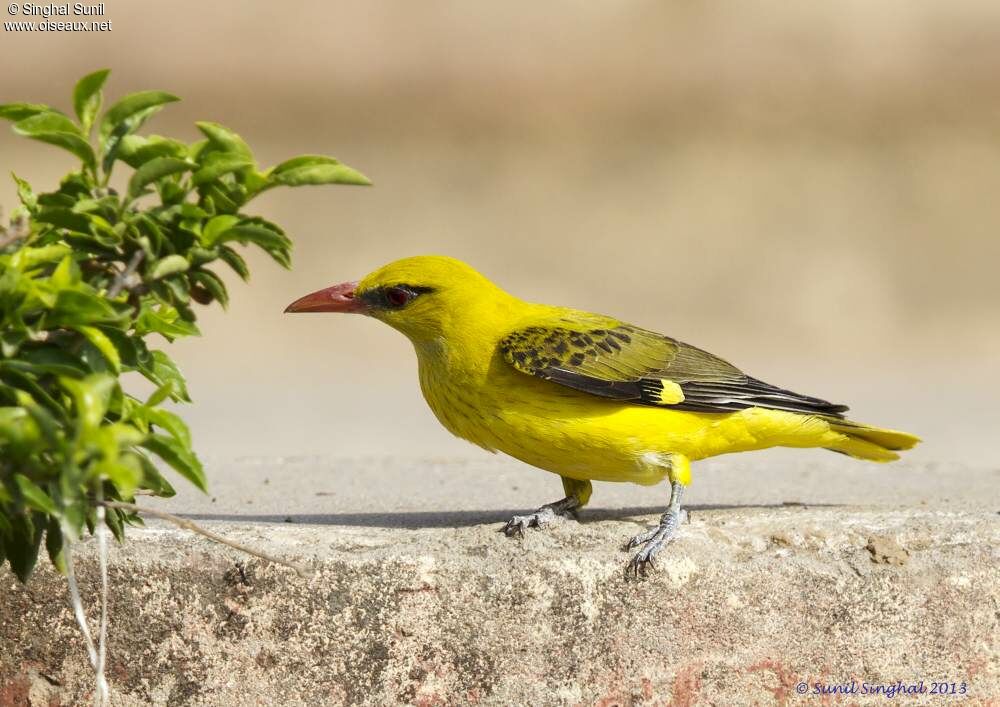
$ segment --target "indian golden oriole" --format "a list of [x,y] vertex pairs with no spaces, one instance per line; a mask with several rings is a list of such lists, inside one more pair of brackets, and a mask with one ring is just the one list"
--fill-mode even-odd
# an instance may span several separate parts
[[546,524],[557,516],[570,515],[589,501],[593,480],[655,484],[669,477],[672,496],[658,526],[629,540],[627,549],[642,546],[629,563],[631,573],[644,574],[656,555],[675,537],[684,516],[680,497],[690,481],[690,462],[721,454],[779,446],[825,448],[860,459],[887,462],[919,442],[917,436],[849,421],[843,416],[848,407],[794,392],[758,380],[710,353],[674,339],[609,317],[567,308],[527,302],[509,294],[463,262],[444,256],[419,256],[392,262],[360,280],[329,287],[297,299],[285,311],[361,313],[380,320],[408,336],[417,352],[421,390],[433,413],[449,431],[490,451],[498,451],[561,476],[566,497],[526,515],[512,517],[502,529],[509,535]]

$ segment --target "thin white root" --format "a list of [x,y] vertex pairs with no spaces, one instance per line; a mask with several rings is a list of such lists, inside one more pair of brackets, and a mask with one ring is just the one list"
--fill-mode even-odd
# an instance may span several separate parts
[[300,577],[306,577],[307,573],[305,568],[293,562],[279,558],[228,539],[202,527],[192,521],[169,513],[130,503],[113,501],[107,501],[100,504],[107,508],[114,508],[134,513],[156,517],[173,523],[179,527],[192,531],[214,541],[271,563],[281,565],[289,568],[296,572]]
[[108,549],[106,519],[106,508],[99,503],[103,500],[103,490],[99,487],[97,493],[99,504],[96,509],[96,525],[101,583],[99,638],[97,659],[95,667],[96,681],[95,703],[103,707],[109,699],[109,689],[106,677],[106,652],[108,617]]
[[[93,639],[86,617],[75,575],[72,550],[73,535],[64,527],[64,554],[69,592],[74,614],[84,639],[90,662],[95,672],[96,680],[94,702],[98,707],[104,707],[108,702],[108,687],[104,674],[102,662],[104,647],[104,635],[106,631],[106,600],[102,605],[101,626],[102,630],[100,652],[95,647]],[[106,589],[106,560],[102,565],[102,582]]]
[[101,587],[98,641],[96,646],[88,624],[74,570],[72,546],[76,539],[68,527],[63,527],[65,561],[68,587],[73,611],[85,642],[90,662],[95,672],[95,688],[94,703],[96,707],[106,707],[109,699],[109,686],[106,679],[106,655],[108,619],[108,549],[106,519],[106,509],[111,508],[161,518],[219,543],[269,562],[293,569],[301,578],[306,576],[306,569],[295,563],[275,557],[228,539],[206,529],[187,519],[168,513],[124,502],[104,501],[100,488],[97,493],[96,520],[95,534],[97,538]]
[[96,666],[97,654],[86,618],[76,580],[72,555],[71,543],[68,536],[64,532],[65,542],[64,553],[67,575],[67,580],[73,611],[83,636],[91,663]]

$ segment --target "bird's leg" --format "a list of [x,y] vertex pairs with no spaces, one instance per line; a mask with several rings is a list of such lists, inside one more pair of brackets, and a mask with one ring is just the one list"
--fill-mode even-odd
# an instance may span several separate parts
[[515,515],[506,523],[502,530],[508,537],[517,534],[522,535],[526,527],[542,528],[558,516],[569,517],[575,517],[575,511],[581,508],[588,502],[592,492],[592,486],[590,481],[573,479],[561,476],[567,497],[553,503],[543,505],[531,514],[521,516]]
[[516,534],[523,535],[525,527],[542,528],[558,516],[570,516],[579,505],[579,500],[574,496],[568,496],[558,501],[544,505],[528,515],[514,515],[501,530],[508,536]]
[[638,535],[629,540],[624,550],[630,550],[641,545],[642,547],[631,560],[626,569],[626,574],[631,574],[636,578],[646,575],[649,567],[654,567],[654,559],[660,551],[676,538],[681,523],[686,519],[687,513],[681,507],[681,500],[685,484],[690,480],[689,462],[686,458],[676,457],[669,475],[671,482],[671,496],[667,511],[662,514],[658,527]]

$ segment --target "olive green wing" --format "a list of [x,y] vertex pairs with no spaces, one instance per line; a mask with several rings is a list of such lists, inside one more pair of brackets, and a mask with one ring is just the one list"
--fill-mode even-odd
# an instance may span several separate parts
[[755,407],[840,417],[847,407],[779,388],[750,377],[731,364],[705,351],[668,337],[613,320],[578,321],[564,316],[554,326],[529,326],[510,333],[499,342],[499,350],[506,361],[519,371],[597,396],[644,405],[703,412],[726,412]]

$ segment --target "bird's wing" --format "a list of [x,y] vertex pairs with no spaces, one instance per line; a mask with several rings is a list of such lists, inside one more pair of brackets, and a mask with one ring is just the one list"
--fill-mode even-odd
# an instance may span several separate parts
[[668,337],[613,320],[562,317],[554,325],[529,326],[509,333],[499,343],[499,349],[506,361],[519,371],[594,395],[643,405],[704,412],[726,412],[755,407],[840,417],[847,407],[779,388],[748,376],[731,364],[705,351]]

